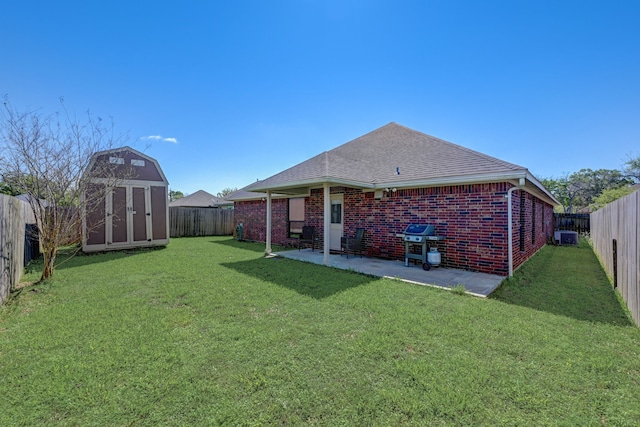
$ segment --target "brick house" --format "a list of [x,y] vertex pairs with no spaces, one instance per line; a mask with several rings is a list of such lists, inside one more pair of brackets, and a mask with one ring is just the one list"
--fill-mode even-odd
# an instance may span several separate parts
[[405,250],[404,241],[397,236],[411,223],[426,223],[435,225],[436,234],[446,238],[436,244],[442,255],[442,266],[507,276],[545,244],[552,233],[553,207],[559,203],[527,169],[416,131],[392,122],[382,127],[261,181],[254,183],[227,197],[235,202],[235,219],[244,224],[244,234],[247,239],[266,242],[266,252],[271,252],[271,243],[287,245],[294,242],[303,225],[313,225],[327,265],[330,251],[340,251],[340,237],[353,235],[356,228],[366,228],[365,240],[368,255],[392,259],[404,259]]

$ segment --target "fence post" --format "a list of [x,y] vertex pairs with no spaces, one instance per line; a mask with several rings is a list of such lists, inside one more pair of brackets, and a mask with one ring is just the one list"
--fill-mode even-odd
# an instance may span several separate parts
[[613,239],[612,242],[613,274],[613,286],[615,290],[617,287],[617,239]]
[[0,194],[0,304],[4,301],[19,281],[23,272],[24,258],[25,228],[25,214],[26,210],[23,202],[11,196]]

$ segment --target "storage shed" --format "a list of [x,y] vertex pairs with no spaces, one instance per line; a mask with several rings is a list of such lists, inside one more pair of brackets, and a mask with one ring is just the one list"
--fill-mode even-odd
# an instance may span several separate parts
[[168,181],[156,160],[129,147],[97,152],[91,159],[86,175],[89,182],[85,196],[83,223],[83,252],[114,250],[136,247],[166,245],[169,241]]

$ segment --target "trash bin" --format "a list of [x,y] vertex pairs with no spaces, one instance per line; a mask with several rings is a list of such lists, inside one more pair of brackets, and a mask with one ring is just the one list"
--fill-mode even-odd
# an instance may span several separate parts
[[40,252],[40,246],[39,238],[38,229],[36,224],[26,224],[25,227],[24,259],[24,266],[26,267],[29,262],[34,259],[38,257]]
[[235,230],[236,238],[238,241],[242,241],[243,239],[243,227],[244,229],[243,223],[239,223],[236,228]]

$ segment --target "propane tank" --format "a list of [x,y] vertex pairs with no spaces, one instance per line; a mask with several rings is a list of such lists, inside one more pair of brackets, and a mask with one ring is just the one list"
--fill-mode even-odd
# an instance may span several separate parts
[[427,259],[428,263],[432,266],[436,266],[440,265],[441,261],[441,255],[437,248],[433,246],[427,254]]

